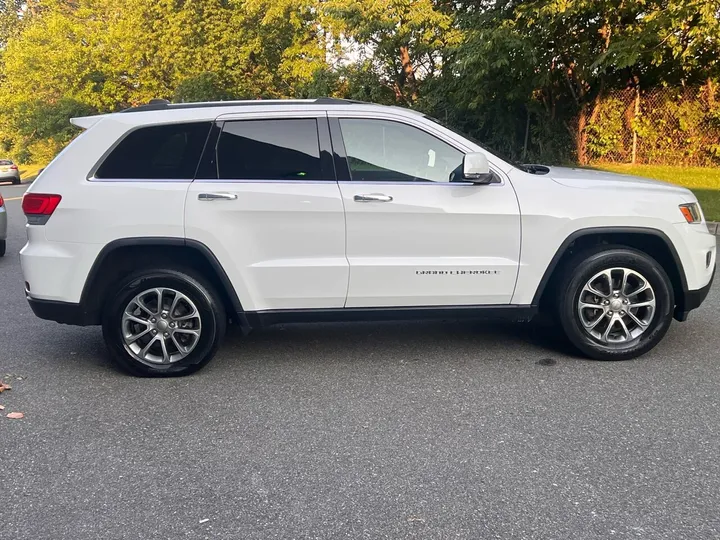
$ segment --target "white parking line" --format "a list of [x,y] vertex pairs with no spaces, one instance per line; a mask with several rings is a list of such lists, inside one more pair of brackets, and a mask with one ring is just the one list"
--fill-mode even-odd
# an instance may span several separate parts
[[24,197],[16,197],[12,198],[6,198],[3,200],[8,201],[20,200]]

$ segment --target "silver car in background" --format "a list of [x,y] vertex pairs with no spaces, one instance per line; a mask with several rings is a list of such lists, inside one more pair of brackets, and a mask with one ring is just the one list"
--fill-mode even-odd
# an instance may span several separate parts
[[7,214],[2,195],[0,195],[0,257],[4,256],[6,249],[7,225]]
[[8,159],[0,159],[0,182],[10,181],[14,184],[20,184],[21,180],[19,171],[18,166]]

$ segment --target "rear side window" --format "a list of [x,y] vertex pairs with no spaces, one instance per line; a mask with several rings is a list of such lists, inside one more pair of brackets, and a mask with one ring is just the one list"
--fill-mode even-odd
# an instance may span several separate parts
[[168,179],[193,180],[211,125],[209,122],[162,125],[141,128],[131,132],[121,141],[105,160],[95,174],[95,177],[103,179]]
[[317,121],[313,119],[269,119],[267,120],[254,120],[232,121],[225,123],[218,144],[218,170],[220,179],[275,180],[321,180],[330,179],[329,174],[323,174],[321,164]]

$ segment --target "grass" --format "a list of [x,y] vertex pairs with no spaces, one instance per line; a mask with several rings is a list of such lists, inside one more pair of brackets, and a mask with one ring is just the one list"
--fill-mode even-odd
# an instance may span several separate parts
[[592,168],[613,172],[645,177],[665,181],[686,187],[693,191],[701,205],[708,221],[720,221],[720,168],[682,167],[672,166],[639,165],[617,164],[595,164]]

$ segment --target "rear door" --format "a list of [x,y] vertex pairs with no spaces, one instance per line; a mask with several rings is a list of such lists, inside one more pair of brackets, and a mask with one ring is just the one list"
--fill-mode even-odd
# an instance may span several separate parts
[[454,174],[460,174],[464,155],[470,148],[447,138],[429,122],[391,115],[369,117],[352,111],[329,111],[331,129],[341,190],[346,210],[347,255],[350,266],[350,278],[346,307],[462,306],[473,305],[502,305],[510,303],[517,278],[520,252],[520,213],[515,191],[500,170],[496,170],[497,181],[489,186],[449,181]]
[[230,278],[246,311],[252,311],[343,307],[347,293],[348,265],[345,255],[345,227],[343,205],[334,170],[327,119],[325,111],[254,113],[219,118],[195,179],[188,192],[186,202],[186,237],[203,243],[213,251]]

